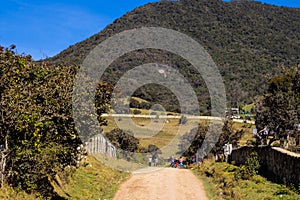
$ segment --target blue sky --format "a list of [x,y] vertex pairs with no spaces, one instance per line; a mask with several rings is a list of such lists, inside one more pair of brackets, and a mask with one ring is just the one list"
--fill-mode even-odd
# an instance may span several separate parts
[[[7,47],[14,43],[17,47],[18,53],[31,54],[35,60],[53,56],[71,45],[81,41],[97,33],[118,18],[137,7],[152,2],[159,1],[157,0],[105,0],[51,0],[2,0],[0,10],[0,45]],[[300,8],[300,0],[262,0],[262,2],[278,5]]]

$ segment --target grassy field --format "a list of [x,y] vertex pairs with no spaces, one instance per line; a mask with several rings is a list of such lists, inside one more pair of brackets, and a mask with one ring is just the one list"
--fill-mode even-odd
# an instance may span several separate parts
[[[158,132],[151,137],[145,138],[139,138],[141,147],[146,147],[150,144],[154,144],[159,147],[165,146],[166,145],[178,134],[178,130],[180,126],[179,124],[179,120],[177,119],[168,119],[168,122],[164,124],[162,130]],[[132,119],[135,124],[139,126],[140,130],[144,130],[146,132],[150,130],[147,126],[151,121],[151,119],[147,118],[135,118],[133,117]],[[106,118],[108,122],[108,126],[106,126],[102,127],[104,131],[104,132],[108,132],[118,127],[113,117],[106,117]],[[199,122],[195,120],[190,120],[185,126],[186,132],[196,126],[194,124]],[[130,130],[132,128],[128,126],[129,127],[125,127],[126,130]],[[122,120],[124,119],[115,118],[118,120]],[[154,125],[155,127],[155,122]]]
[[226,163],[206,161],[206,162],[201,163],[200,167],[193,170],[196,175],[202,180],[204,187],[210,199],[214,199],[219,200],[219,199],[232,200],[241,200],[239,199],[248,200],[258,199],[271,200],[298,200],[299,196],[294,192],[282,185],[276,184],[266,180],[266,178],[256,175],[249,180],[235,179],[235,172],[239,169],[236,166]]
[[235,130],[243,130],[244,132],[244,134],[240,140],[238,144],[240,145],[238,146],[242,146],[247,145],[247,141],[251,141],[255,139],[252,136],[252,129],[256,127],[254,126],[256,125],[243,123],[235,122],[234,121],[233,128]]
[[[146,138],[140,138],[140,144],[142,147],[146,147],[150,144],[154,144],[159,147],[162,147],[169,143],[176,135],[178,132],[179,124],[179,120],[177,119],[168,119],[168,123],[165,123],[164,126],[161,131],[160,131],[152,137]],[[239,143],[240,146],[248,144],[247,143],[247,141],[253,140],[252,135],[252,129],[256,126],[249,124],[236,122],[235,121],[233,126],[234,130],[244,130],[245,133],[241,139]],[[151,119],[147,118],[135,118],[133,117],[132,119],[134,123],[142,128],[144,127],[146,129],[147,125],[149,125],[151,121]],[[104,132],[108,132],[118,127],[113,117],[106,117],[106,118],[108,122],[108,126],[104,126],[102,127],[104,131]],[[205,124],[209,123],[209,121],[203,120],[188,120],[188,122],[185,127],[185,132],[187,132],[194,127],[195,127],[195,123],[200,123]],[[122,118],[116,118],[116,120],[122,120]],[[130,130],[130,127],[128,125],[127,130]]]
[[[143,148],[147,149],[149,144],[155,145],[162,150],[162,154],[158,155],[162,159],[166,159],[170,157],[170,155],[179,156],[181,155],[181,150],[179,149],[179,145],[181,141],[181,136],[186,133],[190,132],[190,130],[196,127],[198,123],[205,124],[207,125],[210,121],[208,120],[191,120],[190,118],[184,126],[180,126],[179,119],[168,119],[167,123],[165,123],[161,130],[155,134],[151,135],[151,131],[146,127],[151,123],[151,119],[145,118],[135,117],[131,118],[135,124],[139,126],[138,133],[144,136],[149,136],[147,137],[139,137],[135,135],[139,140],[139,148],[143,149]],[[239,130],[243,129],[245,133],[239,143],[239,146],[246,145],[248,141],[253,140],[252,135],[252,129],[254,126],[250,124],[234,122],[233,129],[235,130]],[[108,132],[118,127],[113,117],[106,117],[109,126],[103,127],[104,132]],[[127,123],[124,118],[116,118],[117,121],[122,123],[122,128],[129,131],[131,127]],[[140,158],[136,159],[139,163]],[[150,132],[150,135],[147,135],[147,132]],[[154,122],[153,126],[157,126]],[[140,162],[145,162],[144,160]]]

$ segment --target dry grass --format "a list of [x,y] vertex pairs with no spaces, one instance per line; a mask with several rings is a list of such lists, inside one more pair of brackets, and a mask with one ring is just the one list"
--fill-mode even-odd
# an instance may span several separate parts
[[243,135],[238,144],[241,146],[247,145],[247,141],[253,140],[252,133],[252,129],[255,128],[255,125],[244,123],[234,122],[233,127],[234,131],[241,130],[245,131],[244,132],[244,135]]
[[[178,130],[180,126],[178,122],[180,121],[177,119],[168,119],[168,123],[165,123],[164,126],[161,131],[158,132],[151,137],[147,138],[140,138],[140,144],[142,147],[146,147],[150,144],[153,144],[159,147],[162,147],[166,145],[178,134]],[[245,133],[239,142],[239,146],[246,145],[248,140],[253,140],[252,135],[252,129],[256,126],[251,124],[234,122],[233,127],[234,130],[244,130]],[[148,131],[146,127],[150,124],[151,120],[152,119],[146,118],[132,118],[133,122],[141,128],[145,128],[145,132]],[[108,126],[104,126],[103,128],[104,132],[108,132],[118,127],[113,117],[106,117],[106,118],[108,122]],[[194,127],[195,127],[195,123],[209,123],[209,121],[201,120],[189,120],[184,129],[184,133],[188,132],[189,131]],[[116,118],[116,120],[124,120],[121,118]],[[130,130],[130,127],[128,125],[127,130]]]
[[[196,124],[200,122],[200,123],[204,123],[204,121],[202,120],[188,120],[188,122],[183,126],[182,127],[179,123],[179,119],[169,119],[167,120],[168,122],[164,124],[161,130],[152,134],[151,129],[151,127],[146,127],[150,124],[151,120],[152,119],[146,118],[135,118],[133,117],[132,119],[135,124],[139,126],[139,130],[144,132],[145,130],[145,134],[139,134],[142,135],[147,135],[146,131],[147,132],[148,132],[150,131],[150,136],[146,138],[144,137],[139,138],[140,140],[140,146],[143,147],[148,147],[149,144],[153,144],[159,147],[161,147],[165,146],[171,142],[175,137],[178,134],[183,134],[189,132],[192,128],[196,127]],[[108,122],[108,126],[103,127],[104,132],[108,132],[118,127],[113,117],[106,117],[106,118]],[[122,127],[126,130],[131,130],[131,126],[126,127],[126,125],[127,124],[123,124],[125,127]],[[124,119],[120,118],[116,118],[116,120],[118,120],[122,121]],[[156,126],[155,121],[152,126]],[[181,128],[180,130],[178,129]]]
[[[151,131],[150,127],[146,127],[151,123],[151,119],[147,118],[141,118],[133,117],[132,119],[135,124],[139,126],[139,128],[132,131],[135,137],[139,138],[140,143],[138,147],[147,149],[150,144],[155,145],[161,149],[162,154],[158,157],[168,159],[170,155],[179,156],[180,152],[179,145],[181,141],[181,136],[189,132],[194,128],[197,127],[198,123],[206,124],[210,122],[206,120],[195,120],[189,119],[185,125],[179,125],[179,119],[168,119],[168,122],[164,124],[160,131]],[[104,132],[108,132],[115,128],[119,128],[115,121],[113,117],[105,117],[108,121],[108,126],[103,127]],[[132,130],[132,127],[128,123],[125,118],[116,118],[122,125],[122,129],[127,130]],[[157,129],[158,123],[153,122],[153,127]],[[138,131],[138,134],[135,132]]]

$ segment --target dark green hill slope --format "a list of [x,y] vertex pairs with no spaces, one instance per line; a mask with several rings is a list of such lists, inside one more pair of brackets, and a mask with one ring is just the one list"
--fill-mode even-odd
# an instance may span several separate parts
[[[260,94],[265,88],[267,80],[272,76],[279,73],[278,66],[294,66],[300,63],[300,9],[280,7],[253,2],[236,2],[226,3],[219,0],[182,0],[178,2],[166,2],[152,3],[138,8],[116,20],[102,31],[85,40],[70,47],[47,61],[55,63],[80,64],[94,47],[107,38],[115,34],[129,29],[146,26],[163,27],[176,30],[186,34],[199,42],[208,52],[217,64],[226,84],[228,100],[232,106],[245,101],[249,102],[255,96]],[[206,113],[209,108],[209,96],[202,79],[188,63],[178,56],[156,50],[141,50],[127,54],[113,63],[107,71],[105,78],[112,84],[116,82],[123,73],[135,66],[154,61],[164,63],[178,69],[194,86],[199,98],[202,112]],[[155,84],[153,87],[143,87],[134,94],[156,103],[164,104],[168,110],[174,110],[178,107],[176,99],[171,92]],[[160,91],[159,95],[155,95],[155,91]]]

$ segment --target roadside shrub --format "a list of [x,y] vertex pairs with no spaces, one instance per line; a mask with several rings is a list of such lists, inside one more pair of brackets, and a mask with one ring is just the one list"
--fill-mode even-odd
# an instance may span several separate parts
[[249,146],[255,146],[256,143],[255,140],[254,140],[250,139],[252,140],[247,140],[246,145]]
[[298,195],[292,190],[285,186],[281,186],[277,184],[270,182],[265,178],[258,175],[250,176],[249,168],[253,168],[257,170],[256,164],[255,164],[258,160],[256,155],[254,153],[249,156],[247,166],[246,164],[239,167],[226,163],[207,161],[202,162],[198,168],[198,172],[202,175],[212,184],[215,189],[215,194],[220,198],[210,198],[213,199],[236,200],[244,199],[242,200],[263,199],[299,199]]
[[258,171],[260,167],[260,162],[259,164],[258,156],[257,152],[252,152],[248,158],[247,159],[245,163],[245,168],[246,166],[247,171],[251,177],[255,175],[257,175]]
[[275,191],[274,195],[291,195],[291,191],[285,186],[281,186],[277,191]]
[[274,142],[273,142],[272,146],[275,147],[280,147],[280,142],[276,141]]
[[133,114],[138,115],[136,114],[141,114],[141,111],[136,109],[134,111],[133,109]]
[[157,112],[151,112],[150,115],[157,115]]
[[241,180],[239,179],[247,180],[251,178],[249,177],[251,177],[247,168],[245,165],[242,165],[234,174],[235,181],[236,180]]
[[[28,193],[33,193],[44,198],[52,198],[57,197],[51,182],[56,180],[56,175],[64,171],[67,166],[75,166],[80,159],[79,153],[77,147],[81,144],[77,129],[76,131],[72,111],[72,102],[73,80],[77,70],[77,66],[52,66],[45,63],[36,63],[32,60],[31,56],[19,55],[13,50],[15,46],[10,49],[0,48],[0,109],[1,113],[0,130],[0,144],[3,145],[3,150],[5,154],[1,162],[1,182],[9,185],[16,189],[25,191]],[[107,108],[102,104],[95,104],[102,108]]]
[[253,181],[257,184],[261,183],[265,183],[266,182],[266,178],[262,177],[258,175],[256,175],[252,177],[252,181]]
[[248,158],[247,159],[244,165],[241,166],[234,174],[235,181],[236,180],[242,179],[244,180],[248,180],[252,178],[253,176],[257,175],[258,171],[260,167],[259,161],[258,159],[258,155],[256,152],[252,152]]
[[245,120],[246,120],[250,121],[251,119],[251,117],[249,116],[245,116]]

